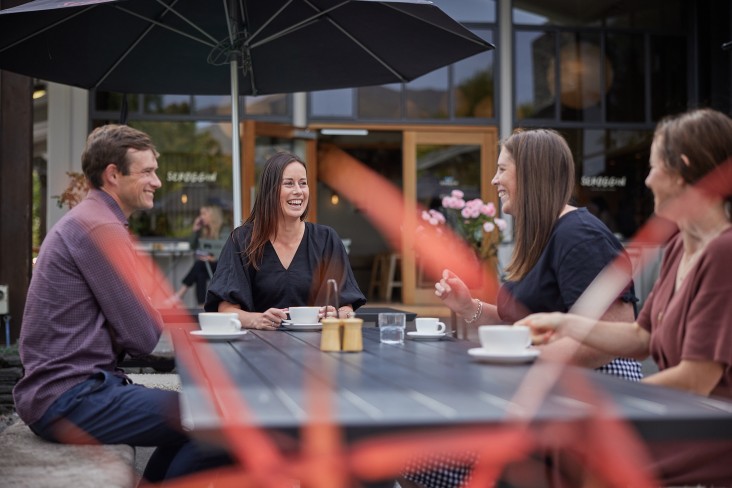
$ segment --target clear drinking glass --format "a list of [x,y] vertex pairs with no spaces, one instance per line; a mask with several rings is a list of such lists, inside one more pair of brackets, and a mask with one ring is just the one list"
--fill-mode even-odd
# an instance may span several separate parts
[[387,344],[403,344],[404,340],[406,321],[406,315],[403,313],[379,313],[378,318],[378,324],[380,331],[380,342]]

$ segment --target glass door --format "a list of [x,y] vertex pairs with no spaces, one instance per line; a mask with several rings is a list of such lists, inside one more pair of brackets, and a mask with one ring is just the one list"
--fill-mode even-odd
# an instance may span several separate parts
[[[483,129],[440,131],[405,131],[403,144],[405,212],[405,229],[418,229],[414,232],[405,232],[402,251],[403,298],[404,304],[424,304],[439,303],[439,299],[434,294],[434,284],[448,260],[449,249],[432,250],[428,253],[420,252],[427,244],[419,241],[419,227],[430,223],[420,221],[422,212],[430,209],[442,211],[442,200],[456,190],[463,191],[465,201],[476,198],[498,205],[497,196],[491,181],[494,174],[497,155],[497,130],[492,127]],[[440,255],[445,258],[445,262],[436,262]]]

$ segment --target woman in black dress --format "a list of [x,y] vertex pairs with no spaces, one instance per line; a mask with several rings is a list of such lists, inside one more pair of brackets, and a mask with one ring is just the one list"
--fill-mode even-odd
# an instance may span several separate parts
[[280,152],[271,157],[266,163],[261,176],[259,190],[251,213],[244,224],[234,231],[222,250],[217,269],[208,290],[205,306],[206,311],[237,312],[243,327],[275,331],[286,317],[289,306],[325,306],[327,297],[327,280],[334,279],[338,285],[339,317],[349,317],[366,301],[356,282],[344,247],[337,233],[331,227],[305,222],[309,206],[309,193],[306,164],[294,154]]

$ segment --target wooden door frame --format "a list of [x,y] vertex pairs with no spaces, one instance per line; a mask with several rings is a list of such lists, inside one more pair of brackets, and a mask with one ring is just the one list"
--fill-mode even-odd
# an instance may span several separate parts
[[[418,144],[475,145],[481,147],[480,166],[481,182],[480,186],[481,198],[498,206],[497,192],[491,183],[491,179],[495,173],[498,144],[498,131],[496,127],[478,127],[464,128],[460,131],[432,127],[415,130],[405,130],[403,134],[403,171],[405,211],[405,229],[415,228],[417,213],[417,163],[416,148]],[[404,233],[402,241],[402,302],[409,305],[436,304],[441,302],[432,289],[418,289],[416,281],[416,257],[413,251],[415,235]]]
[[[494,126],[445,126],[365,124],[319,123],[309,124],[308,129],[315,131],[322,129],[365,129],[371,131],[381,131],[402,132],[403,184],[404,208],[403,220],[405,229],[415,227],[407,224],[413,223],[417,216],[416,179],[416,144],[465,144],[481,146],[480,172],[481,176],[481,198],[487,202],[493,202],[498,207],[497,192],[490,182],[495,173],[498,150],[498,128]],[[401,251],[402,293],[402,303],[409,305],[434,304],[441,303],[431,290],[419,291],[416,286],[416,258],[413,251],[414,236],[403,234]]]

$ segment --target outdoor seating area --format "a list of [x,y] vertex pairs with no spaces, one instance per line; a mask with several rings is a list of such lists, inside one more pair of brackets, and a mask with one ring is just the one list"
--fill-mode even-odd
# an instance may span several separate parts
[[289,488],[732,488],[732,118],[732,0],[223,0],[0,0],[0,335],[0,488],[284,487]]

